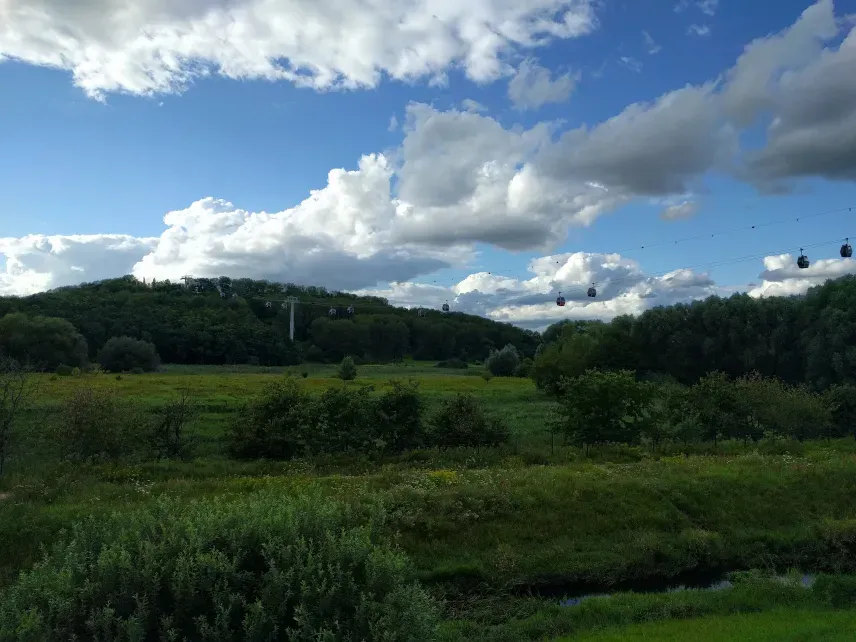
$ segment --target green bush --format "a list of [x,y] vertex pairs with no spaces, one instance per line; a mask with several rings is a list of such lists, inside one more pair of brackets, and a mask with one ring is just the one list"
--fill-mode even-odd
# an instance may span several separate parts
[[532,366],[533,361],[530,359],[525,358],[521,359],[517,367],[514,372],[514,377],[525,378],[529,378],[531,374]]
[[49,554],[29,572],[25,572],[7,592],[0,608],[0,640],[45,641],[81,639],[126,642],[145,640],[291,640],[337,642],[379,641],[412,642],[434,639],[438,612],[430,597],[412,580],[412,572],[404,556],[380,543],[380,519],[371,516],[363,526],[357,526],[359,517],[318,497],[285,498],[280,494],[267,494],[249,501],[230,503],[226,500],[182,501],[163,498],[146,510],[117,514],[110,519],[92,518],[75,526],[71,534],[53,546]]
[[142,422],[139,414],[126,402],[120,400],[112,391],[93,388],[89,386],[81,386],[63,403],[58,419],[55,437],[62,450],[63,458],[75,461],[93,462],[106,460],[117,461],[122,457],[131,454],[135,449],[134,429]]
[[514,345],[508,344],[501,350],[492,350],[485,362],[485,367],[492,375],[502,377],[513,377],[520,362],[520,357]]
[[350,381],[355,379],[357,375],[357,369],[354,360],[351,356],[345,356],[342,360],[337,373],[337,376],[344,381]]
[[419,381],[412,380],[405,382],[391,380],[390,389],[379,399],[379,409],[382,417],[381,424],[383,432],[380,436],[388,448],[398,452],[420,448],[425,444],[426,438],[423,419],[425,407],[419,391]]
[[445,401],[439,409],[432,415],[430,436],[433,444],[441,448],[463,447],[497,446],[508,441],[510,437],[508,429],[501,421],[487,416],[481,406],[473,395],[460,393],[454,397]]
[[629,371],[606,371],[590,370],[581,376],[564,380],[561,386],[561,395],[554,424],[558,432],[563,433],[569,443],[586,447],[596,444],[609,443],[636,443],[651,417],[651,389],[645,384],[636,381],[634,374]]
[[833,575],[821,574],[816,577],[812,588],[812,592],[829,605],[835,608],[853,608],[856,604],[856,576],[848,575]]
[[380,449],[383,445],[378,442],[380,432],[381,420],[377,400],[370,396],[370,390],[366,388],[352,389],[343,386],[328,388],[314,402],[312,410],[313,429],[306,442],[313,453],[340,453],[354,450],[363,452]]
[[72,376],[73,371],[72,367],[65,364],[61,364],[56,368],[55,373],[56,375],[61,376],[67,377],[68,376]]
[[169,401],[155,412],[149,434],[149,445],[155,457],[162,459],[171,459],[176,458],[186,460],[191,459],[197,441],[196,436],[189,433],[189,426],[198,414],[198,405],[188,390],[182,390],[176,398]]
[[294,376],[287,378],[267,384],[259,396],[243,407],[237,414],[228,434],[229,450],[233,456],[243,459],[266,458],[278,460],[290,459],[304,452],[314,424],[312,400]]
[[120,372],[138,370],[148,372],[153,371],[159,366],[159,358],[154,345],[148,341],[136,340],[127,336],[110,338],[102,348],[98,356],[98,362],[106,370],[112,372]]
[[735,438],[760,438],[762,435],[802,440],[827,436],[832,436],[833,419],[828,405],[821,396],[805,388],[790,386],[778,379],[762,377],[758,375],[750,375],[737,380],[734,383],[742,410],[741,414],[748,419],[736,424],[738,428],[743,427],[743,434],[738,434],[733,428],[728,436]]

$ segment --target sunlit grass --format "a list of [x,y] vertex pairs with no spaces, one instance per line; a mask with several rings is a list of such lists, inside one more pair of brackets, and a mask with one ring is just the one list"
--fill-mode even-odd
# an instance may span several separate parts
[[833,642],[854,640],[856,628],[856,611],[798,611],[776,610],[772,612],[708,617],[689,620],[671,620],[632,626],[627,628],[562,638],[556,642],[600,642],[677,641],[691,640],[702,642]]

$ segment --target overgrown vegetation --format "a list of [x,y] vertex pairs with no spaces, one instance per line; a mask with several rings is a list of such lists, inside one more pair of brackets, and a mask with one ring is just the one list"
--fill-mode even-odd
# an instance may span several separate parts
[[[0,488],[0,582],[9,586],[0,601],[0,639],[61,639],[69,631],[81,638],[156,639],[171,626],[178,639],[259,639],[297,626],[293,639],[431,639],[438,609],[445,620],[440,640],[541,640],[657,618],[715,617],[779,608],[816,610],[849,608],[856,594],[856,525],[856,381],[849,373],[846,331],[836,334],[814,315],[831,308],[837,323],[847,328],[849,311],[839,311],[855,281],[846,279],[812,292],[813,304],[792,300],[793,310],[737,298],[692,306],[604,324],[568,323],[548,329],[534,359],[513,340],[494,341],[476,333],[487,362],[482,370],[460,336],[441,334],[465,317],[416,317],[415,313],[312,319],[300,343],[287,349],[329,365],[304,364],[290,376],[268,365],[287,361],[281,352],[265,358],[265,338],[251,351],[222,325],[203,340],[258,365],[220,367],[168,366],[148,375],[140,363],[121,363],[122,374],[105,376],[97,366],[53,359],[52,375],[5,369],[10,382],[19,374],[40,393],[15,406],[0,399],[7,457]],[[563,595],[666,586],[689,574],[715,578],[732,569],[825,572],[811,590],[776,579],[743,576],[724,592],[621,596],[562,607],[555,604]],[[145,289],[120,283],[108,297],[181,300],[188,310],[207,308],[251,312],[256,323],[281,323],[280,310],[207,291],[195,294],[171,285]],[[443,364],[368,365],[367,360],[395,361],[428,345],[442,346]],[[790,333],[794,327],[817,330],[839,348],[831,371],[818,361],[827,349]],[[791,319],[787,343],[766,343],[771,352],[753,351],[782,319]],[[13,580],[39,557],[39,545],[57,545],[33,572]],[[136,327],[125,343],[160,342]],[[409,557],[424,590],[411,583],[414,576],[393,542]],[[31,323],[33,317],[12,316],[12,329]],[[347,606],[325,618],[327,600]],[[91,515],[91,519],[67,535],[60,531]],[[651,350],[671,352],[672,361],[652,357]],[[403,602],[421,607],[400,618]],[[6,346],[23,347],[20,331]],[[275,605],[267,590],[288,596]],[[787,377],[775,369],[794,364]],[[412,343],[425,330],[428,343]]]
[[426,593],[414,583],[404,556],[381,543],[379,516],[361,517],[316,496],[285,499],[271,493],[238,503],[219,500],[186,503],[163,499],[145,509],[83,522],[53,546],[48,556],[11,586],[0,606],[0,641],[35,640],[105,639],[121,641],[166,639],[185,640],[294,640],[419,642],[433,638],[438,611]]

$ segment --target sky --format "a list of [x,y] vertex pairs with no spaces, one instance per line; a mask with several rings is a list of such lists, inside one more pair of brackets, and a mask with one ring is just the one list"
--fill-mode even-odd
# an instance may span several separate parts
[[[109,0],[0,0],[0,295],[22,295],[121,275],[175,280],[184,275],[264,278],[386,296],[393,304],[456,309],[536,329],[562,319],[608,319],[658,306],[741,291],[756,297],[797,294],[829,278],[856,272],[856,260],[838,258],[843,239],[856,234],[856,0],[781,0],[760,4],[736,0]],[[812,263],[805,271],[795,265],[801,247]]]

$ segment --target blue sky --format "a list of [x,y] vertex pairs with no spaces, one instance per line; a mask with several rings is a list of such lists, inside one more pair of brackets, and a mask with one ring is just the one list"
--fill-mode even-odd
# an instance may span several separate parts
[[[0,177],[0,258],[0,292],[21,293],[126,273],[173,278],[184,273],[266,277],[380,292],[407,305],[458,299],[459,308],[536,326],[560,314],[604,317],[661,303],[744,289],[760,294],[795,293],[822,279],[850,271],[849,262],[829,261],[797,275],[784,260],[728,262],[746,256],[773,254],[831,241],[806,253],[814,260],[837,256],[837,239],[856,234],[853,213],[844,211],[708,239],[665,244],[661,243],[855,206],[856,148],[850,124],[856,122],[856,87],[856,37],[851,34],[856,0],[783,1],[763,5],[729,0],[521,0],[485,0],[474,16],[448,2],[331,3],[345,16],[326,24],[329,13],[318,9],[315,31],[292,26],[309,2],[235,0],[234,13],[217,22],[222,2],[195,0],[158,13],[156,0],[136,2],[137,12],[121,12],[121,0],[91,0],[88,11],[70,11],[57,0],[0,0]],[[548,303],[558,290],[577,291],[589,280],[601,281],[610,300],[576,302],[565,310],[514,303],[538,291]],[[362,171],[342,191],[326,187],[331,169],[355,171],[366,154],[382,154],[389,176],[367,188]],[[542,102],[538,89],[522,84],[529,109],[516,108],[509,87],[533,69],[548,78],[553,102]],[[716,261],[726,265],[696,269],[680,287],[645,277]],[[289,221],[259,222],[258,212],[285,213],[325,186],[319,204],[305,204]],[[315,88],[283,72],[290,61],[316,65]],[[687,86],[686,113],[669,104],[651,117],[652,104]],[[485,39],[512,26],[531,40],[507,38],[485,54]],[[466,190],[488,166],[503,168],[482,186],[490,195]],[[241,7],[285,28],[266,30],[253,21],[241,24]],[[324,87],[326,69],[363,87]],[[683,204],[691,215],[672,221],[661,216],[669,206]],[[385,35],[411,20],[416,36],[390,39]],[[532,271],[530,261],[555,254],[554,268]],[[515,170],[523,204],[509,205]],[[558,27],[533,28],[546,9]],[[743,174],[752,151],[770,155]],[[827,92],[833,73],[840,74],[840,97]],[[515,279],[511,282],[467,275],[483,271]],[[226,205],[190,207],[208,197],[232,203]],[[651,118],[626,117],[633,102]],[[163,215],[176,211],[182,222],[165,226]],[[784,123],[781,136],[767,128],[778,119]],[[828,80],[814,92],[808,83],[822,76]],[[400,219],[400,207],[409,207],[415,219]],[[737,61],[754,40],[757,53]],[[408,81],[390,78],[404,69],[412,74]],[[562,142],[562,134],[579,128],[573,139]],[[806,149],[793,141],[818,140]],[[255,218],[243,228],[235,217]],[[582,213],[581,201],[597,212]]]

